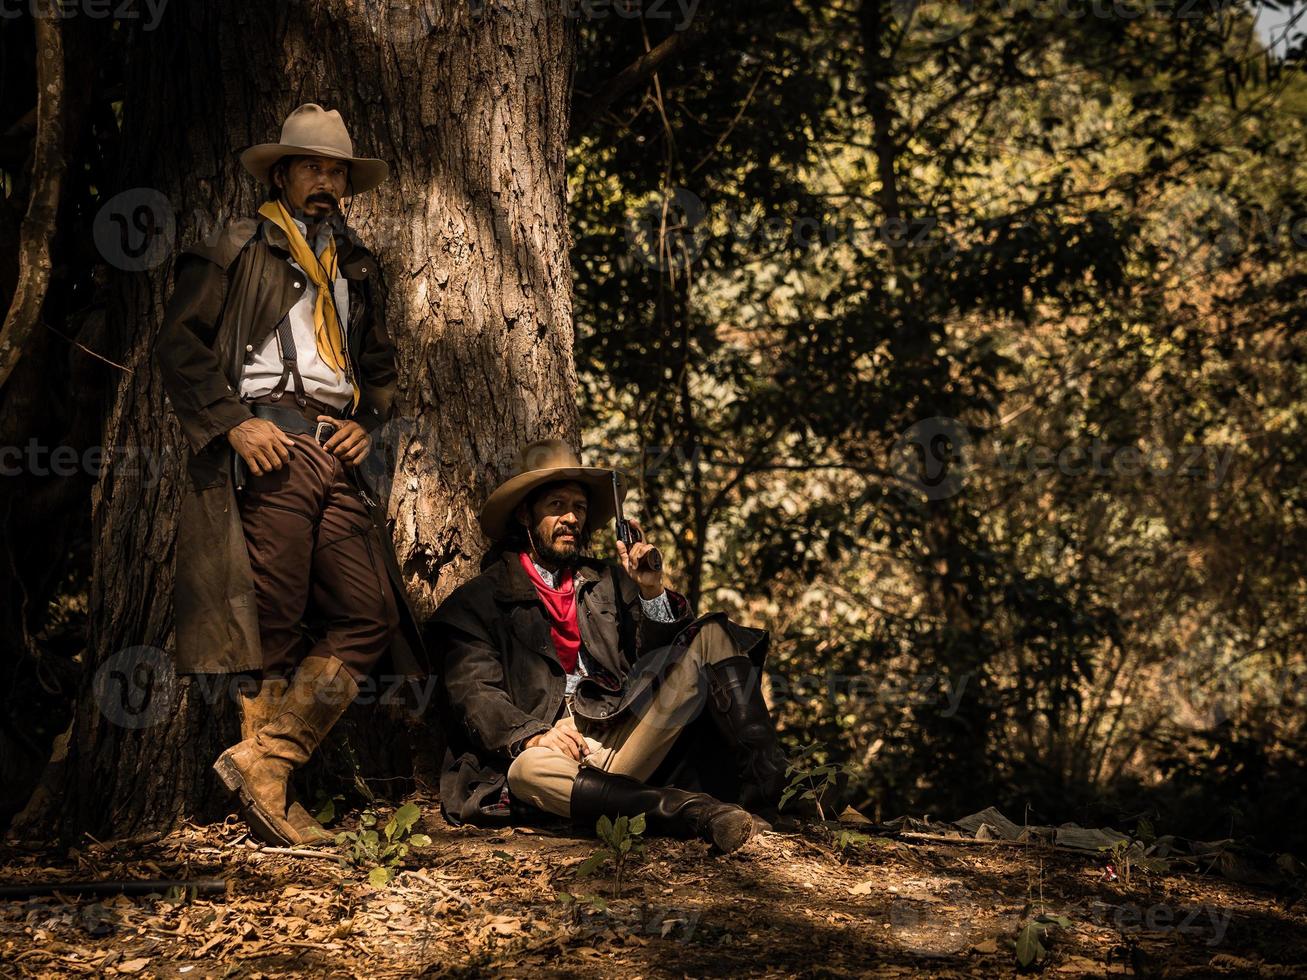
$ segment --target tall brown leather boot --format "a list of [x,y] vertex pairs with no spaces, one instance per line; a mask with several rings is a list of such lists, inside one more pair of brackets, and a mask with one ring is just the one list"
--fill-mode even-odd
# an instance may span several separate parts
[[593,767],[581,766],[572,788],[570,807],[573,821],[578,828],[593,833],[598,818],[605,815],[609,817],[645,815],[648,828],[654,833],[677,837],[698,837],[726,853],[738,850],[754,835],[756,827],[753,817],[740,807],[722,802],[704,793],[694,793],[670,787],[651,786],[624,775],[602,771]]
[[312,657],[302,663],[290,683],[274,718],[249,737],[221,754],[213,767],[229,790],[239,793],[252,831],[266,842],[284,845],[299,843],[297,832],[287,819],[287,783],[293,769],[304,764],[356,696],[359,688],[342,661],[335,658]]
[[[286,678],[254,679],[251,685],[241,688],[238,703],[240,708],[241,740],[251,740],[257,732],[276,717],[289,684]],[[334,839],[298,800],[293,787],[288,784],[286,820],[296,832],[295,843],[299,845],[320,844]]]

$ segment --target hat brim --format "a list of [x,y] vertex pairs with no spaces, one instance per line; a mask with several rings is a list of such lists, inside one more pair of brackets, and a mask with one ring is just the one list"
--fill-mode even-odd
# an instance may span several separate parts
[[279,144],[259,144],[248,148],[241,153],[239,158],[243,167],[261,183],[270,184],[269,173],[273,165],[284,156],[320,156],[347,161],[351,164],[350,179],[352,194],[362,193],[374,189],[389,177],[389,165],[381,159],[349,157],[332,148],[300,146]]
[[[615,517],[612,487],[613,470],[593,467],[557,467],[532,471],[510,478],[493,491],[480,512],[479,522],[483,532],[493,543],[502,540],[509,532],[515,509],[534,489],[547,484],[568,481],[579,482],[590,491],[587,512],[586,529],[591,532]],[[624,501],[627,493],[627,481],[625,475],[618,470],[619,498]]]

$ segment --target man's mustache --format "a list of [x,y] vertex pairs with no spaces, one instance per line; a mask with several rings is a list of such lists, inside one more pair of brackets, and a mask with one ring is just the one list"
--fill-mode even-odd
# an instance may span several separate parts
[[339,203],[337,198],[328,192],[317,192],[310,195],[306,200],[306,204],[317,203],[322,203],[334,209],[338,207]]

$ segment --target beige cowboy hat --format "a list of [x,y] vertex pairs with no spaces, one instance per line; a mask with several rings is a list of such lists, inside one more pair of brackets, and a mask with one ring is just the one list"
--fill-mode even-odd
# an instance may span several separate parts
[[308,103],[296,108],[283,123],[280,142],[254,145],[243,151],[239,158],[246,170],[262,183],[271,184],[269,172],[275,162],[287,155],[321,156],[350,161],[351,192],[358,193],[374,189],[389,176],[389,166],[381,159],[357,158],[353,155],[353,145],[340,113],[335,110],[328,111],[318,104]]
[[[482,530],[491,541],[499,541],[508,534],[516,507],[535,489],[545,484],[563,481],[579,482],[590,491],[586,525],[592,530],[615,517],[612,487],[613,470],[582,465],[581,460],[568,444],[561,440],[550,439],[531,442],[519,451],[509,477],[491,493],[480,513],[479,520]],[[627,491],[627,482],[624,474],[618,472],[619,497],[624,501]]]

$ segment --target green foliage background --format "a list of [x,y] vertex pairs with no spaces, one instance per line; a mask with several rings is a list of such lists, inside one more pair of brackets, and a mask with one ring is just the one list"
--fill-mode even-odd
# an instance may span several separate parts
[[[1149,814],[1168,832],[1253,838],[1273,848],[1304,847],[1304,391],[1304,88],[1297,46],[1266,52],[1253,28],[1253,3],[1087,6],[1008,0],[994,5],[860,1],[838,4],[727,1],[702,6],[642,95],[580,114],[571,157],[577,338],[588,454],[638,474],[645,518],[675,557],[675,586],[698,601],[774,631],[771,696],[794,747],[816,741],[854,772],[854,802],[887,817],[922,808],[949,819],[994,802],[1016,819],[1122,824]],[[647,16],[583,19],[578,101],[595,100],[624,65],[675,35],[679,22]]]

